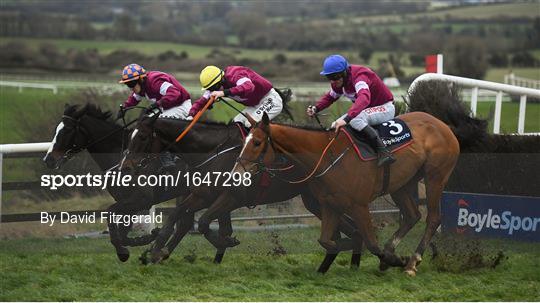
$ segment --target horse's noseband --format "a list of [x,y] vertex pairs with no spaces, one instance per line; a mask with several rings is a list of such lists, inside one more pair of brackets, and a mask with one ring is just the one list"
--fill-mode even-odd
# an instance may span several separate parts
[[[80,123],[80,119],[81,118],[77,119],[63,114],[62,119],[66,119],[75,123],[74,130],[75,128],[75,133],[74,137],[78,137],[77,136],[80,131],[86,138],[89,138],[89,134],[85,128],[81,127]],[[74,141],[70,149],[69,149],[65,152],[63,157],[65,158],[69,158],[73,155],[83,150],[88,147],[88,145],[84,146],[78,146],[76,141],[74,139]],[[66,126],[69,123],[65,123]]]

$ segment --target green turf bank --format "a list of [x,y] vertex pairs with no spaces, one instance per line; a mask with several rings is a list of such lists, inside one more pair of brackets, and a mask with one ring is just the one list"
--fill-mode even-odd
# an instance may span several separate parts
[[492,237],[501,237],[529,241],[540,242],[540,197],[532,197],[510,196],[446,192],[444,192],[442,199],[442,223],[444,231],[462,234]]

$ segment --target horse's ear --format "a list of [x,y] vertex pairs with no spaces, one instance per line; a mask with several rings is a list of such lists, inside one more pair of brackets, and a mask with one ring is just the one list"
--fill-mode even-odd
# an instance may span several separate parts
[[255,127],[257,124],[257,122],[253,119],[249,113],[245,113],[246,117],[248,120],[248,121],[252,127]]
[[270,121],[270,120],[266,112],[263,113],[262,121],[263,125],[269,125]]
[[270,129],[269,124],[270,126],[270,120],[266,112],[264,112],[263,115],[262,119],[259,124],[259,126],[265,133],[269,134]]
[[65,109],[67,109],[70,105],[67,103],[65,103],[64,108]]
[[87,112],[89,105],[88,103],[81,107],[77,107],[75,112],[73,113],[72,117],[77,119],[79,118]]

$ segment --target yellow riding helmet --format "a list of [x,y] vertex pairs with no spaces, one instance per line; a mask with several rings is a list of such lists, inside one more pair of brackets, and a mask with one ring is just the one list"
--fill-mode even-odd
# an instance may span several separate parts
[[223,79],[224,73],[221,69],[215,66],[207,66],[201,71],[200,78],[200,83],[202,87],[202,90],[205,90],[211,87],[219,82]]

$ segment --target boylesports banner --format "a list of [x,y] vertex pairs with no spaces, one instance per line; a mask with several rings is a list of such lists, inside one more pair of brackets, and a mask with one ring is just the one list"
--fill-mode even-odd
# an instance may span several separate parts
[[506,238],[536,242],[540,242],[540,197],[533,197],[511,196],[479,194],[448,192],[444,192],[442,199],[442,225],[445,232],[473,235],[484,237],[493,237]]

